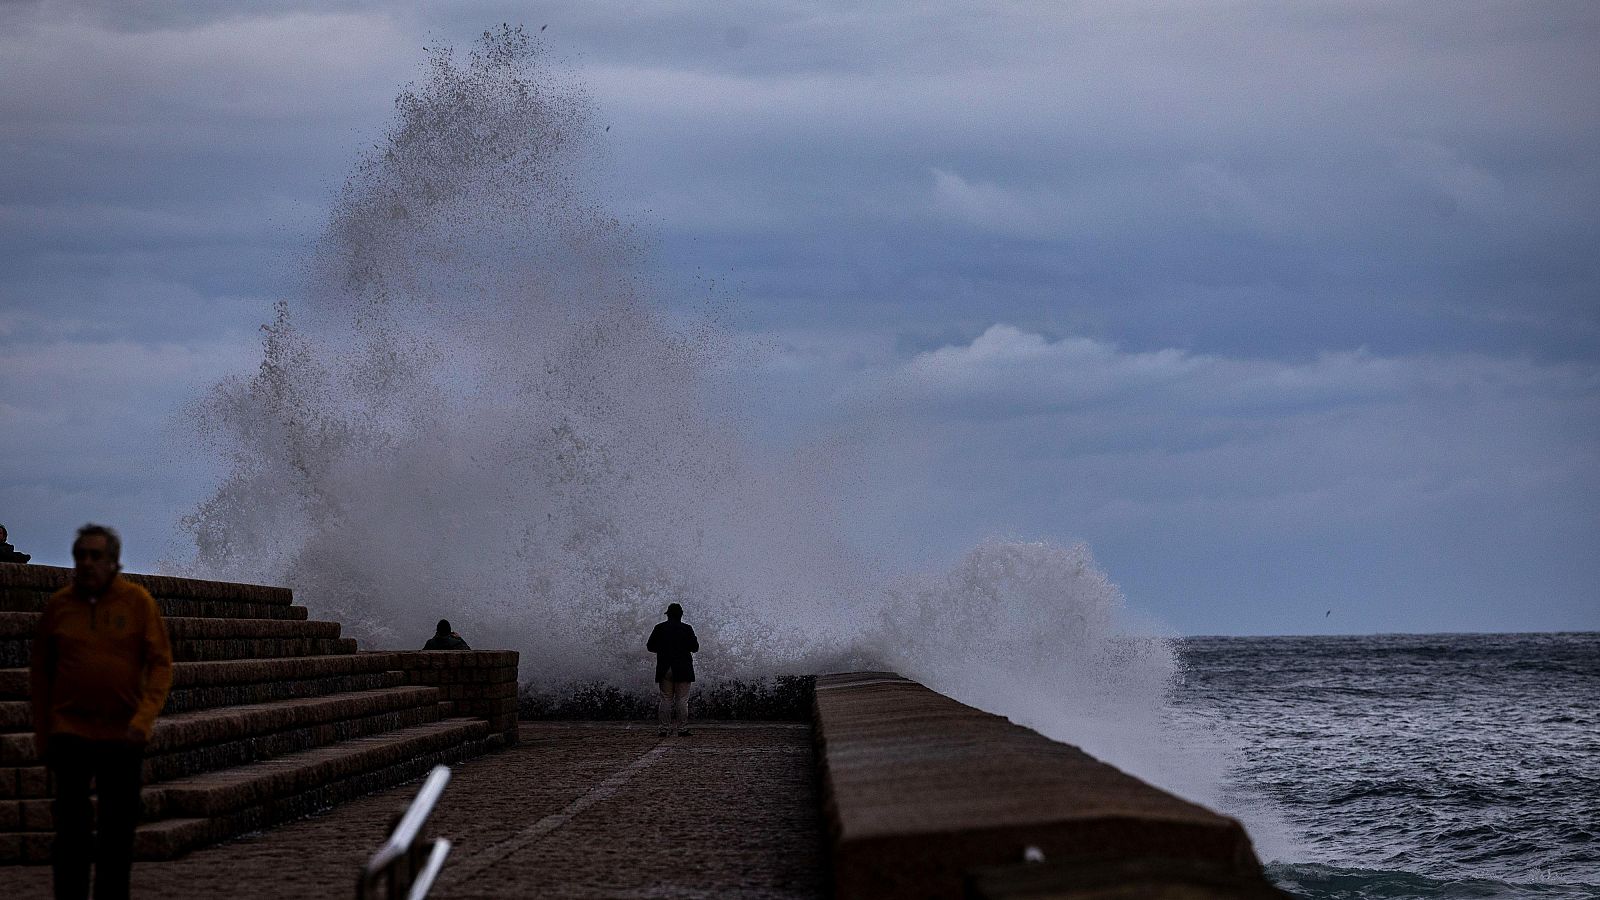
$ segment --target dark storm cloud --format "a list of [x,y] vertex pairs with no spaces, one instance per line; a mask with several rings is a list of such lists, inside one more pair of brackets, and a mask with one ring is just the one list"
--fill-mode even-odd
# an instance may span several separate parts
[[[848,311],[880,305],[944,316],[952,305],[1052,330],[1088,326],[1108,338],[1241,351],[1272,345],[1295,355],[1336,347],[1509,349],[1565,357],[1589,354],[1600,331],[1596,318],[1599,182],[1591,149],[1599,138],[1593,13],[1585,4],[1471,5],[1447,10],[1351,4],[996,5],[980,11],[950,6],[752,4],[714,11],[664,3],[540,10],[509,4],[429,6],[276,4],[241,16],[231,4],[164,4],[134,13],[108,3],[71,18],[130,33],[52,23],[31,40],[47,58],[97,61],[30,80],[17,124],[46,109],[71,140],[134,158],[56,168],[91,173],[83,188],[99,197],[162,181],[156,169],[198,144],[231,156],[207,178],[205,161],[186,166],[185,193],[236,193],[241,170],[280,183],[309,171],[282,161],[319,156],[321,183],[295,186],[313,200],[341,170],[335,121],[376,124],[396,84],[411,75],[415,44],[465,43],[484,23],[548,18],[614,124],[623,197],[673,244],[731,236],[779,239],[720,264],[799,275],[801,291],[837,291],[827,272],[863,269],[860,247],[873,247],[874,275],[845,296]],[[752,305],[785,299],[763,290]],[[684,253],[687,266],[714,261]]]
[[[0,3],[0,422],[5,438],[0,507],[37,511],[37,529],[69,529],[96,470],[135,480],[139,465],[97,466],[171,440],[156,428],[208,379],[252,365],[256,327],[296,285],[298,259],[357,151],[377,139],[400,85],[418,76],[425,46],[463,46],[500,21],[543,26],[554,59],[590,86],[606,124],[613,202],[659,237],[658,288],[686,316],[705,298],[707,276],[735,295],[750,351],[728,365],[763,390],[751,427],[779,444],[829,427],[884,479],[855,501],[862,535],[896,534],[909,553],[940,554],[993,530],[1088,539],[1136,602],[1197,630],[1298,630],[1281,598],[1371,597],[1363,628],[1459,626],[1518,628],[1520,611],[1503,596],[1533,596],[1538,627],[1594,625],[1592,541],[1600,318],[1600,8],[1590,3],[762,3],[690,5],[662,2],[533,6],[510,3]],[[204,486],[195,474],[167,470],[107,502],[149,531],[175,520]],[[144,374],[121,382],[104,363],[138,365]]]
[[[346,16],[297,16],[120,32],[47,6],[23,27],[5,34],[0,99],[9,164],[0,169],[0,261],[9,276],[0,281],[0,311],[44,309],[155,340],[180,321],[190,330],[183,338],[213,339],[217,328],[251,329],[286,283],[285,257],[310,234],[358,141],[329,139],[381,121],[405,65],[386,58],[400,55],[399,35],[381,22]],[[239,309],[240,297],[255,298],[254,308]]]
[[[1239,4],[1228,6],[1006,6],[992,22],[937,11],[818,13],[752,32],[745,65],[710,51],[690,62],[593,66],[594,81],[625,130],[642,198],[670,231],[695,236],[717,228],[709,219],[804,239],[807,255],[852,267],[852,247],[881,245],[877,266],[906,276],[854,304],[935,305],[955,290],[979,295],[998,319],[1022,309],[1036,325],[1061,327],[1061,309],[1088,306],[1099,331],[1118,338],[1305,353],[1326,345],[1498,349],[1566,356],[1591,354],[1596,333],[1595,205],[1600,193],[1592,151],[1597,134],[1595,13],[1580,5],[1541,7],[1542,16],[1495,4],[1453,9]],[[1035,279],[966,291],[966,275],[996,257]],[[833,46],[850,46],[849,64],[808,50],[833,23]],[[1196,321],[1186,336],[1169,324],[1187,310]],[[1305,333],[1307,317],[1328,328],[1327,341]]]

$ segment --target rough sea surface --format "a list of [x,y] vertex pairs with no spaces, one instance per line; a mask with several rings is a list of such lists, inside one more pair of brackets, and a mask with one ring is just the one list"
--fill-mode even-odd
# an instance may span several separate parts
[[1226,786],[1235,808],[1273,808],[1287,821],[1289,858],[1269,860],[1269,875],[1281,888],[1306,898],[1600,898],[1600,633],[1468,634],[1186,639],[1180,644],[1185,670],[1176,694],[1176,715],[1208,721],[1240,743]]

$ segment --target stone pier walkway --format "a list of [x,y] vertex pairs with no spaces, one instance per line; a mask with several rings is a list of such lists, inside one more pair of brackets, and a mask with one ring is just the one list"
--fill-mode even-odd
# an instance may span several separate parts
[[[554,897],[569,898],[721,897],[816,898],[825,893],[823,842],[810,725],[798,723],[698,723],[692,736],[663,738],[643,724],[533,722],[520,725],[521,742],[512,749],[459,764],[432,819],[433,831],[456,844],[433,895],[442,898]],[[173,863],[137,863],[134,874],[135,897],[334,897],[351,895],[359,867],[418,788],[415,783],[346,803],[327,813],[191,854]],[[48,866],[0,868],[8,898],[48,897]]]

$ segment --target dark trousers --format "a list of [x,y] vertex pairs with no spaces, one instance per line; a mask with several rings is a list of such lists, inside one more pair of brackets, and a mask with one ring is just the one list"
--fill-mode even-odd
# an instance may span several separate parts
[[[129,743],[91,740],[60,733],[49,738],[46,760],[55,781],[53,873],[54,895],[59,900],[83,900],[89,896],[91,864],[95,866],[94,897],[98,900],[128,897],[134,831],[142,811],[140,792],[143,748]],[[90,799],[91,780],[98,796],[98,836]]]

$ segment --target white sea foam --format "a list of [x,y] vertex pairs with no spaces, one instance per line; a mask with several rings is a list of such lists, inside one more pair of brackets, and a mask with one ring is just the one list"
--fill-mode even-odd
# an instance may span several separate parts
[[946,572],[910,572],[842,539],[833,500],[861,475],[816,464],[825,452],[780,456],[746,441],[717,406],[729,343],[716,327],[669,328],[644,279],[647,244],[607,213],[594,159],[601,152],[593,107],[578,81],[544,64],[537,39],[512,28],[488,35],[463,63],[447,51],[434,52],[425,79],[398,98],[396,123],[349,178],[309,265],[305,300],[280,305],[255,376],[221,383],[193,409],[209,449],[227,458],[231,474],[185,522],[198,548],[188,572],[291,586],[318,617],[340,620],[369,647],[416,647],[445,616],[476,646],[521,650],[522,678],[546,689],[592,680],[642,688],[651,676],[642,641],[668,602],[681,601],[702,637],[702,675],[735,679],[862,667],[889,667],[976,706],[1001,713],[1202,799],[1213,799],[1221,765],[1171,751],[1186,740],[1163,721],[1166,692],[1178,668],[1170,642],[1130,627],[1121,595],[1083,546],[992,540],[972,548]]

